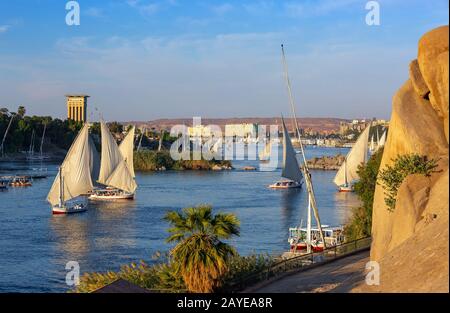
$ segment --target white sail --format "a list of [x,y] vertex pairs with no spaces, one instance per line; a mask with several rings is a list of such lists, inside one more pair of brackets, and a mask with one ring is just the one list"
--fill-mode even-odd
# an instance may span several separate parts
[[91,152],[90,168],[91,172],[91,177],[93,184],[96,181],[99,175],[100,169],[100,159],[99,154],[95,146],[93,139],[92,139],[90,135],[88,139],[89,141],[89,145],[92,147]]
[[114,187],[131,193],[134,193],[137,187],[136,183],[128,168],[127,163],[123,159],[114,170],[114,171],[106,181],[106,185]]
[[119,149],[122,155],[122,156],[126,163],[130,173],[134,178],[135,176],[133,159],[134,141],[135,127],[133,126],[121,143],[119,146]]
[[387,130],[385,130],[380,139],[378,146],[378,148],[380,148],[384,146],[386,142]]
[[[83,194],[84,194],[93,189],[93,184],[91,176],[92,167],[94,163],[93,157],[95,148],[92,142],[89,138],[89,127],[86,123],[79,133],[69,150],[61,166],[60,174],[62,172],[64,190],[63,191],[62,203]],[[48,194],[47,199],[52,205],[57,205],[60,201],[60,178],[58,173]]]
[[116,168],[123,159],[121,152],[120,152],[116,142],[109,130],[106,124],[102,120],[101,125],[101,159],[99,175],[98,182],[102,184],[107,185],[107,181]]
[[364,164],[367,160],[368,139],[369,135],[370,126],[368,126],[359,137],[355,144],[347,155],[344,162],[339,169],[334,179],[334,183],[339,186],[346,184],[358,179],[359,177],[357,173],[358,167],[360,164]]
[[282,117],[283,135],[283,164],[282,177],[289,179],[293,181],[300,182],[302,181],[302,176],[298,162],[296,157],[296,153],[292,145],[291,140],[289,135],[283,118]]
[[271,152],[271,142],[269,139],[265,145],[264,149],[259,153],[259,159],[262,160],[268,160],[270,158]]
[[373,152],[375,151],[375,148],[374,137],[372,134],[370,144],[370,151]]

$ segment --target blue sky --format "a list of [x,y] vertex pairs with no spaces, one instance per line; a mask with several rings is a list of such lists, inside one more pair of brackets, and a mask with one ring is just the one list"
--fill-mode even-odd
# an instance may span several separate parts
[[369,27],[365,22],[367,0],[311,0],[299,1],[243,0],[239,1],[173,0],[79,0],[81,11],[81,26],[66,26],[65,0],[0,0],[0,106],[12,109],[23,103],[31,114],[65,117],[65,93],[86,93],[91,95],[89,104],[93,119],[97,119],[100,111],[106,120],[144,120],[193,116],[220,117],[277,116],[288,111],[287,95],[282,76],[279,44],[284,43],[299,116],[356,118],[361,117],[389,118],[392,96],[408,77],[408,64],[417,55],[417,42],[421,35],[432,28],[448,23],[448,0],[417,1],[380,0],[381,25]]

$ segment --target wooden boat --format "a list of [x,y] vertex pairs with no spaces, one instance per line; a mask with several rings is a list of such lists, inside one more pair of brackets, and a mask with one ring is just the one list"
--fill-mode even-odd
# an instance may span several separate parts
[[134,137],[135,127],[133,126],[119,146],[111,134],[106,124],[102,120],[101,125],[102,146],[100,170],[97,182],[107,187],[95,188],[89,198],[90,200],[105,201],[126,200],[133,199],[137,185],[135,181],[135,177],[133,161],[133,157]]
[[73,203],[71,200],[87,193],[94,188],[92,175],[96,172],[98,156],[93,142],[89,135],[89,125],[86,123],[80,131],[69,150],[63,162],[60,167],[47,197],[47,201],[52,205],[52,214],[67,214],[78,213],[86,211],[86,206],[82,203]]
[[367,163],[368,157],[367,153],[368,151],[368,141],[370,129],[370,126],[367,126],[358,138],[355,144],[346,156],[344,161],[337,173],[333,181],[337,185],[340,192],[349,192],[353,191],[353,182],[359,179],[358,170],[359,165]]

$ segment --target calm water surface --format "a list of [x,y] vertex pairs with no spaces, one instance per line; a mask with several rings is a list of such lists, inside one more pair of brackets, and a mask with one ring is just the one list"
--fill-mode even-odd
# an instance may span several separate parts
[[[278,254],[288,249],[287,236],[289,227],[299,225],[301,220],[306,221],[307,196],[305,190],[269,190],[267,185],[279,179],[281,170],[273,171],[243,171],[238,168],[247,165],[258,166],[257,161],[233,161],[236,170],[220,172],[185,171],[181,172],[137,173],[138,188],[136,200],[122,203],[89,203],[87,213],[69,216],[52,216],[49,206],[45,199],[57,169],[58,164],[45,164],[50,175],[48,179],[35,180],[33,186],[28,188],[12,188],[0,193],[0,292],[63,292],[68,289],[65,283],[65,264],[72,260],[79,262],[81,272],[116,270],[123,264],[144,260],[151,262],[151,256],[158,251],[165,251],[170,247],[166,242],[168,224],[162,219],[167,211],[200,204],[211,204],[216,212],[220,211],[236,213],[241,222],[241,236],[228,241],[242,254],[257,252]],[[332,180],[336,171],[312,171],[320,214],[324,224],[342,224],[358,201],[353,194],[337,192]],[[346,153],[348,149],[322,148],[306,148],[308,157]],[[0,163],[0,174],[12,174],[7,169],[20,167],[16,164]],[[30,172],[35,165],[25,165],[24,170]]]

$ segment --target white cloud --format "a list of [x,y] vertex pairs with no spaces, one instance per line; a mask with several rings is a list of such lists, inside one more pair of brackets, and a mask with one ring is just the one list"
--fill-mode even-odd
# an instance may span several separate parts
[[155,2],[144,2],[140,0],[128,0],[127,2],[129,6],[138,10],[141,14],[146,15],[152,15],[157,12],[160,8],[160,4]]
[[91,7],[87,9],[83,12],[88,16],[95,17],[103,17],[104,15],[103,10],[99,8],[93,7]]
[[0,34],[3,33],[5,33],[10,29],[10,25],[0,25]]
[[233,6],[231,4],[227,3],[223,3],[223,4],[212,7],[212,11],[216,14],[221,15],[225,14],[233,10]]
[[357,4],[361,4],[361,0],[338,0],[340,1],[332,0],[317,0],[313,1],[294,1],[285,3],[284,6],[285,11],[288,16],[295,17],[316,16],[329,14],[329,13],[340,10],[352,5]]

